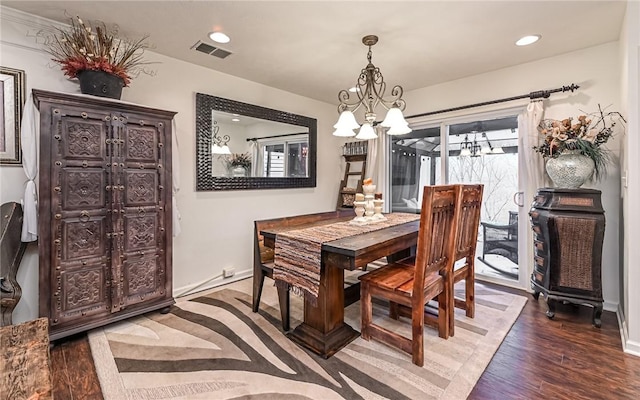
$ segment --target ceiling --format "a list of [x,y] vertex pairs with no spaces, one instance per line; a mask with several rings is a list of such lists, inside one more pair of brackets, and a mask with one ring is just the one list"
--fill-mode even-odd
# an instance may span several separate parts
[[[623,1],[278,1],[2,1],[2,5],[65,23],[70,15],[77,15],[86,20],[99,20],[108,24],[117,23],[123,33],[132,38],[149,34],[155,52],[280,89],[337,105],[337,91],[354,86],[360,70],[366,66],[367,49],[361,42],[363,35],[372,34],[379,36],[379,43],[373,47],[373,62],[381,71],[389,87],[399,84],[407,91],[548,57],[583,48],[618,40],[626,6]],[[219,28],[231,37],[231,42],[218,46],[233,53],[224,60],[189,49],[199,40],[213,44],[206,34]],[[524,34],[542,34],[542,39],[534,45],[519,48],[513,43]]]

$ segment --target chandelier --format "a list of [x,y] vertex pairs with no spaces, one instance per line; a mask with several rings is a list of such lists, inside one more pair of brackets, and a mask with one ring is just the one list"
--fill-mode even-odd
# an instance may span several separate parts
[[478,157],[482,155],[489,154],[503,154],[504,150],[499,146],[495,147],[492,145],[485,132],[481,132],[481,138],[485,140],[487,145],[483,146],[476,140],[477,131],[473,131],[473,141],[469,140],[469,134],[465,134],[465,138],[460,144],[460,156],[467,157]]
[[[402,113],[406,105],[402,98],[403,90],[401,86],[397,85],[393,87],[390,93],[391,98],[385,98],[386,84],[379,68],[373,65],[371,61],[372,57],[371,47],[377,43],[378,37],[374,35],[367,35],[361,40],[369,49],[367,55],[368,65],[360,73],[356,86],[348,90],[341,90],[338,95],[340,103],[338,107],[339,117],[338,122],[334,125],[335,131],[333,136],[348,137],[356,136],[356,139],[364,140],[378,138],[373,128],[377,116],[375,110],[380,103],[388,112],[380,125],[387,128],[387,135],[399,135],[408,133],[412,131]],[[357,122],[353,113],[357,110],[363,105],[365,121],[361,125]],[[357,95],[357,99],[350,103],[350,91]],[[354,130],[359,129],[357,136]]]
[[212,154],[224,154],[228,155],[231,154],[230,149],[227,144],[230,139],[229,135],[222,136],[218,135],[220,126],[219,127],[214,119],[212,129],[212,136],[211,140],[212,144]]

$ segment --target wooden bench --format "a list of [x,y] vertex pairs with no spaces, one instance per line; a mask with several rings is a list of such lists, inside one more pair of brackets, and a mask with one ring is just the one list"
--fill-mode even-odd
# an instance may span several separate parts
[[[252,306],[253,312],[258,312],[261,295],[265,277],[273,278],[274,249],[264,245],[264,237],[259,233],[263,230],[289,230],[298,227],[309,226],[315,223],[321,223],[330,218],[343,218],[347,219],[354,216],[353,210],[349,209],[296,216],[278,218],[265,220],[254,221],[254,261],[253,284],[253,302]],[[278,295],[283,329],[286,333],[290,328],[289,315],[290,303],[288,290],[278,287]],[[345,300],[356,301],[359,297],[359,285],[353,285],[345,293]]]

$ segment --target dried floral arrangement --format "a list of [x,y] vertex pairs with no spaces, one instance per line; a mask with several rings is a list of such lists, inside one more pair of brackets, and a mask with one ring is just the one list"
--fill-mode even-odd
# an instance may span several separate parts
[[247,153],[232,153],[227,160],[227,164],[229,168],[242,167],[248,170],[251,166],[251,155]]
[[611,159],[609,151],[602,147],[613,135],[616,120],[626,122],[619,112],[611,112],[605,113],[598,103],[598,112],[579,116],[575,122],[572,117],[562,120],[547,119],[540,122],[538,129],[539,133],[544,136],[544,141],[541,145],[532,147],[545,158],[557,158],[563,151],[574,150],[589,157],[594,161],[595,167],[593,179],[600,180],[606,173],[606,168]]
[[132,78],[132,74],[137,73],[137,68],[150,63],[143,61],[143,53],[149,46],[147,42],[148,36],[143,37],[135,41],[129,41],[123,38],[118,38],[118,27],[108,28],[101,22],[90,22],[86,25],[80,17],[72,17],[70,29],[55,28],[55,33],[52,37],[48,38],[46,51],[53,56],[52,60],[60,65],[66,76],[74,79],[81,71],[88,70],[103,71],[121,77],[124,82],[124,86],[128,86]]

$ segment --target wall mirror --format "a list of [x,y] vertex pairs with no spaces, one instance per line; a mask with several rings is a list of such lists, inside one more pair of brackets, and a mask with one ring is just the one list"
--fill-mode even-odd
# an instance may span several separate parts
[[317,120],[308,117],[209,95],[196,93],[196,128],[197,132],[196,149],[196,191],[316,187]]

